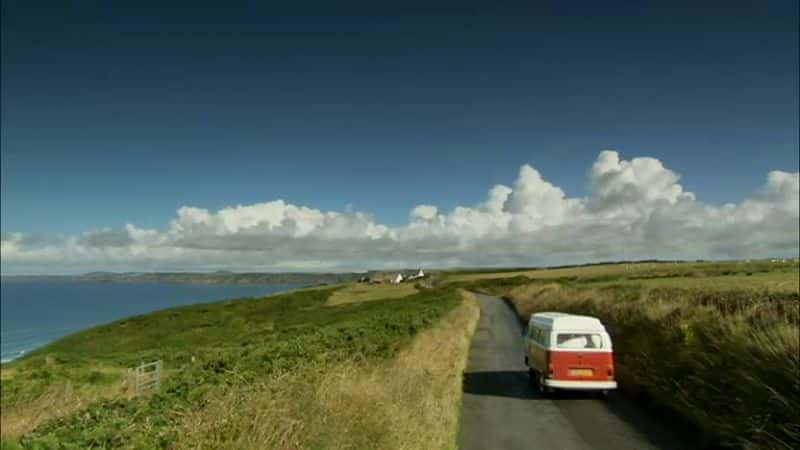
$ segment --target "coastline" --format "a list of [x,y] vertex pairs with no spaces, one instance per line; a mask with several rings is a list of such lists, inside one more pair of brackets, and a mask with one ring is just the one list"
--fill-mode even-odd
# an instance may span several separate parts
[[143,280],[136,282],[121,280],[116,281],[80,280],[68,277],[49,278],[19,278],[13,281],[2,280],[2,348],[0,352],[0,363],[3,367],[64,337],[98,326],[132,317],[165,309],[237,299],[267,296],[310,286],[302,283],[177,283]]
[[219,271],[217,272],[96,272],[73,275],[43,275],[27,274],[11,275],[5,274],[0,276],[0,281],[5,282],[32,281],[91,281],[114,282],[151,282],[201,284],[302,284],[306,285],[325,284],[332,284],[356,280],[364,274],[354,272],[336,273],[288,272],[284,273],[252,272],[235,272]]

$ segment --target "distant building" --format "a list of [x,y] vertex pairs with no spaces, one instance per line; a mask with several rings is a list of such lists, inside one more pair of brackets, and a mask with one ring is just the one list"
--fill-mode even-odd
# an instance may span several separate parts
[[370,283],[391,283],[395,279],[397,272],[379,271],[369,271],[367,275],[368,279]]
[[416,274],[411,275],[407,277],[408,280],[412,280],[424,278],[426,276],[425,275],[424,271],[420,268]]
[[396,284],[408,281],[420,279],[426,277],[425,273],[421,268],[416,271],[417,272],[408,270],[392,271],[381,271],[377,270],[368,272],[366,277],[362,281],[374,284],[379,283],[389,283]]

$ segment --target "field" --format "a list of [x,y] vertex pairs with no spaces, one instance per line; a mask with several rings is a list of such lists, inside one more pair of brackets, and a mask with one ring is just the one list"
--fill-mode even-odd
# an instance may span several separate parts
[[[444,287],[381,300],[362,292],[361,302],[328,303],[335,291],[353,287],[300,290],[261,299],[245,299],[169,309],[97,327],[69,336],[2,367],[2,424],[3,448],[176,447],[343,448],[412,448],[433,443],[438,447],[453,447],[460,390],[460,377],[469,343],[469,331],[477,317],[477,307],[456,289]],[[157,394],[133,398],[126,384],[126,368],[157,359],[164,361],[165,379]],[[419,415],[419,403],[430,405],[425,415]],[[432,421],[442,424],[436,427],[421,426]]]
[[800,448],[800,331],[800,297],[798,290],[800,267],[795,259],[789,262],[671,263],[626,264],[498,273],[452,274],[449,279],[469,289],[503,296],[511,302],[523,322],[534,312],[551,310],[593,315],[602,319],[614,339],[618,381],[624,393],[653,408],[702,432],[709,447],[720,445],[741,448]]
[[354,283],[347,285],[343,288],[336,291],[329,297],[327,305],[335,305],[392,298],[404,297],[418,292],[414,285],[409,283],[391,284],[374,284]]
[[466,282],[521,277],[562,281],[571,279],[583,283],[597,283],[623,281],[642,283],[664,283],[676,285],[686,281],[695,283],[694,287],[710,286],[717,288],[725,288],[730,281],[738,282],[736,287],[761,288],[772,288],[797,291],[800,287],[798,276],[798,259],[792,260],[719,262],[661,262],[604,264],[557,268],[507,270],[500,272],[483,271],[475,272],[442,272],[445,279],[451,282]]

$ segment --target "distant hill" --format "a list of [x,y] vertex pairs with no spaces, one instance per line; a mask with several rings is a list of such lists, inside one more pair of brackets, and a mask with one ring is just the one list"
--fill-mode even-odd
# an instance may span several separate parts
[[59,280],[125,282],[160,282],[183,283],[226,284],[272,284],[276,283],[295,284],[331,284],[357,280],[363,274],[353,273],[305,273],[301,272],[285,273],[239,273],[226,271],[208,272],[155,272],[133,273],[93,272],[81,275],[59,276],[38,276],[34,275],[14,276],[3,276],[3,281],[26,280]]

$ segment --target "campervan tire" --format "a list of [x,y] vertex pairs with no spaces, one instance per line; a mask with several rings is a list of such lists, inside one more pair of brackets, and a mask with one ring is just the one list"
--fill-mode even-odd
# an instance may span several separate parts
[[545,378],[543,374],[539,374],[538,379],[538,384],[537,382],[539,393],[540,393],[542,397],[546,397],[550,395],[552,393],[552,389],[546,386],[545,382]]

